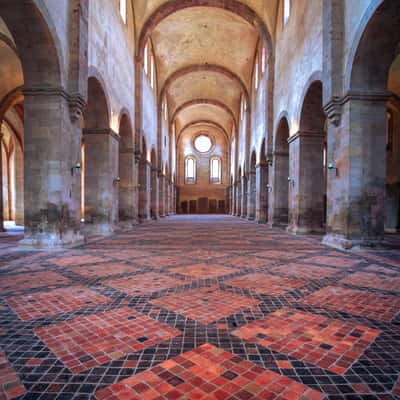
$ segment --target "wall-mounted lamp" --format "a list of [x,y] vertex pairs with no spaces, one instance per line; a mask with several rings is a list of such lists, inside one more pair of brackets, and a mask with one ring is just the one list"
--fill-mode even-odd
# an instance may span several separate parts
[[294,186],[294,179],[290,177],[286,178],[288,179],[288,183],[292,185],[290,186]]
[[74,176],[74,172],[75,170],[78,174],[79,173],[81,169],[81,163],[77,162],[72,168],[71,166],[71,176]]
[[270,192],[268,193],[272,192],[272,186],[269,184],[268,183],[266,187],[267,191],[268,192]]
[[113,183],[116,184],[120,182],[121,180],[119,176],[115,178],[114,177]]
[[328,170],[334,170],[336,174],[337,177],[338,174],[338,168],[337,168],[335,163],[333,162],[329,162],[327,166]]

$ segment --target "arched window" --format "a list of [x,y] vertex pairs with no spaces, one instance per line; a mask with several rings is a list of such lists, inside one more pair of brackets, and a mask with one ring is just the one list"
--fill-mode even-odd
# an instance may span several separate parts
[[258,89],[259,79],[259,58],[257,53],[255,60],[254,73],[254,83],[256,91]]
[[290,6],[291,8],[290,0],[283,0],[283,23],[285,26],[290,16]]
[[265,47],[262,48],[261,63],[261,73],[264,74],[266,66],[266,51]]
[[212,157],[210,160],[210,182],[214,184],[220,184],[221,182],[221,159],[218,157]]
[[148,44],[146,44],[144,51],[144,70],[147,76],[148,72]]
[[195,184],[196,182],[196,160],[194,157],[190,156],[185,159],[185,184]]
[[127,7],[126,0],[120,0],[119,3],[119,8],[121,17],[124,23],[126,24],[127,18]]
[[151,56],[151,62],[150,66],[151,70],[150,75],[150,80],[151,86],[154,90],[155,86],[155,65],[154,58],[155,57]]

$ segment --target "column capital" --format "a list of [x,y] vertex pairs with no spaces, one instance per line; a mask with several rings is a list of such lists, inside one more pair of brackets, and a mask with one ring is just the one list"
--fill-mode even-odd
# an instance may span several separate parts
[[109,128],[90,128],[88,129],[84,129],[83,132],[84,135],[90,135],[94,134],[99,135],[108,135],[118,141],[120,140],[120,137],[113,129]]
[[324,138],[324,132],[322,131],[301,130],[300,130],[288,138],[287,141],[289,144],[294,141],[298,139],[307,137],[310,138]]

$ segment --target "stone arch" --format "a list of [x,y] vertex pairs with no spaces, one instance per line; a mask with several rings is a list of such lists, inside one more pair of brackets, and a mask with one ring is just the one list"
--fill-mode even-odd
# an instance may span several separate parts
[[207,125],[215,127],[223,133],[227,141],[228,141],[228,134],[225,129],[222,125],[216,122],[209,120],[197,120],[189,123],[182,127],[179,132],[177,138],[177,142],[179,142],[179,140],[183,132],[187,129],[193,126],[200,125]]
[[301,110],[299,125],[300,131],[317,132],[323,131],[326,118],[323,108],[322,97],[322,80],[313,80],[309,86],[303,99]]
[[236,119],[233,111],[224,103],[218,100],[212,99],[194,99],[180,105],[174,112],[172,117],[172,121],[174,121],[177,116],[180,112],[186,108],[194,105],[205,104],[214,106],[220,108],[226,112],[231,118],[234,125],[235,127],[236,125]]
[[94,67],[89,68],[88,89],[88,101],[84,112],[85,126],[88,129],[108,129],[110,126],[110,104],[108,95],[106,89],[105,83],[102,77]]
[[[64,75],[62,69],[64,65],[61,45],[53,23],[42,1],[36,0],[19,1],[5,0],[0,3],[0,14],[12,35],[22,62],[22,66],[24,75],[25,87],[31,90],[38,87],[45,88],[43,87],[59,88],[63,85],[64,79]],[[31,41],[34,36],[34,42]]]
[[395,0],[373,0],[364,14],[360,22],[356,32],[346,65],[345,76],[345,89],[357,92],[361,91],[363,93],[386,94],[387,79],[390,67],[395,58],[400,53],[399,42],[399,32],[400,16],[399,3]]
[[176,71],[169,76],[165,82],[161,90],[159,98],[160,105],[168,89],[172,84],[173,82],[181,77],[194,72],[209,71],[219,73],[227,77],[236,82],[240,85],[242,92],[246,99],[247,104],[250,104],[250,100],[249,95],[247,88],[245,84],[239,76],[230,70],[222,66],[213,64],[195,64],[193,65],[186,66]]
[[251,25],[254,26],[265,43],[270,54],[273,54],[273,44],[271,36],[261,17],[251,8],[245,4],[236,0],[193,0],[190,2],[168,2],[163,4],[151,14],[144,24],[139,37],[137,51],[138,60],[142,60],[145,45],[155,27],[164,19],[170,15],[181,10],[192,7],[199,7],[197,6],[220,8],[233,13],[241,17]]

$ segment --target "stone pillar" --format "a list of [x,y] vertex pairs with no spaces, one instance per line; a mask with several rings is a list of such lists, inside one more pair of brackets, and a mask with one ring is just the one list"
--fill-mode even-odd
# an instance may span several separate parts
[[232,186],[232,190],[231,207],[231,215],[234,216],[236,215],[236,203],[237,185],[235,181]]
[[2,120],[0,120],[0,232],[2,232],[5,230],[4,227],[4,220],[3,199],[3,162],[2,157],[3,153],[2,148],[2,142],[3,134],[1,130],[2,126]]
[[390,233],[395,233],[399,232],[400,228],[399,220],[400,212],[400,183],[399,182],[395,183],[386,185],[385,204],[385,232]]
[[147,221],[151,219],[150,212],[150,190],[151,168],[151,164],[146,160],[141,160],[139,166],[139,220],[143,222],[143,221]]
[[136,167],[134,150],[129,148],[120,150],[119,155],[120,158],[119,163],[120,166],[119,171],[119,175],[120,181],[118,185],[119,191],[119,225],[126,228],[133,226],[136,222],[136,216],[137,212],[136,207],[136,197],[135,199],[136,186],[135,171]]
[[248,184],[247,205],[247,217],[250,221],[255,219],[256,205],[256,193],[258,188],[256,186],[256,171],[254,170],[255,171],[250,171],[248,177]]
[[166,215],[166,202],[167,204],[166,197],[169,197],[166,193],[166,178],[164,174],[161,174],[159,178],[159,211],[160,217],[165,217]]
[[[15,179],[16,183],[15,188],[15,221],[16,225],[23,226],[24,224],[24,166],[24,162],[23,151],[17,147],[14,152],[15,162]],[[79,132],[78,134],[80,137],[81,135]]]
[[246,176],[242,176],[241,181],[241,210],[240,217],[245,218],[247,217],[247,200],[248,202],[247,195],[247,178]]
[[290,165],[289,169],[290,173],[289,208],[289,222],[288,231],[295,234],[302,233],[322,233],[324,230],[323,226],[324,216],[324,173],[323,164],[324,132],[300,131],[289,138],[290,154]]
[[255,219],[257,223],[267,223],[268,198],[267,186],[268,180],[268,168],[267,164],[256,164],[256,208]]
[[272,173],[271,179],[272,183],[272,190],[270,198],[271,203],[269,208],[270,212],[269,219],[271,226],[288,226],[289,202],[289,186],[292,186],[288,180],[289,174],[289,152],[280,151],[274,153]]
[[118,159],[119,153],[118,149],[119,135],[110,129],[87,129],[84,131],[85,137],[85,229],[89,234],[102,235],[108,235],[113,233],[118,223],[118,193],[119,189],[118,170]]
[[347,249],[360,246],[372,246],[380,244],[384,238],[386,166],[386,126],[387,96],[382,94],[370,95],[348,95],[343,100],[341,121],[335,125],[331,122],[328,127],[328,163],[332,163],[334,168],[328,169],[327,188],[327,233],[324,239],[324,243],[337,247]]
[[156,220],[159,219],[159,180],[158,176],[160,171],[156,168],[152,168],[151,171],[151,218]]
[[80,232],[80,174],[76,171],[75,167],[80,158],[81,131],[80,120],[74,124],[71,119],[68,95],[62,89],[45,87],[46,88],[24,89],[24,169],[25,173],[24,186],[24,215],[25,230],[24,239],[20,242],[21,246],[33,248],[53,248],[70,246],[79,244],[83,242],[83,237]]

